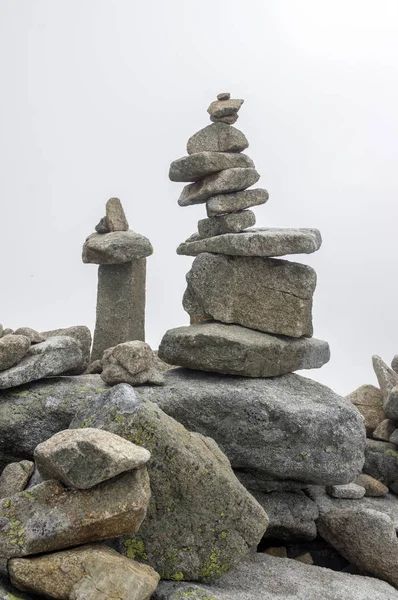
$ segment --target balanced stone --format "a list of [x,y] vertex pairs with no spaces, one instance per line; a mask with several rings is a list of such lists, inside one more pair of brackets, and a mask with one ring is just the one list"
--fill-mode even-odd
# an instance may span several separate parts
[[111,232],[107,223],[106,216],[104,217],[102,217],[99,222],[95,227],[95,231],[98,233],[103,234]]
[[114,385],[120,383],[127,383],[133,385],[141,385],[146,383],[150,383],[163,386],[164,380],[163,374],[158,369],[155,362],[154,355],[149,345],[141,341],[130,341],[105,350],[101,362],[102,371],[100,376],[107,384]]
[[132,231],[117,231],[105,234],[94,233],[89,236],[84,244],[82,258],[84,263],[88,263],[104,265],[110,265],[127,263],[150,256],[153,252],[153,248],[148,238]]
[[142,467],[150,460],[150,453],[145,449],[135,445],[119,436],[106,431],[90,428],[82,429],[67,429],[56,434],[36,447],[34,454],[35,462],[43,480],[55,479],[60,481],[69,487],[80,489],[88,489],[121,473]]
[[211,319],[225,323],[231,323],[265,332],[289,336],[297,338],[312,335],[312,299],[316,284],[316,273],[310,266],[279,259],[266,259],[259,257],[237,257],[218,254],[202,253],[196,257],[187,276],[188,286],[183,299],[184,309],[190,314],[192,323],[207,321]]
[[250,189],[228,194],[219,194],[221,195],[211,197],[206,203],[207,215],[210,217],[217,216],[226,213],[231,213],[249,208],[253,206],[264,204],[269,198],[268,190],[257,188],[259,189]]
[[352,499],[359,499],[364,496],[366,491],[364,487],[352,482],[347,484],[333,485],[327,488],[327,493],[331,496],[335,498]]
[[217,100],[222,101],[231,99],[230,98],[230,93],[221,93],[217,95]]
[[169,177],[171,181],[180,182],[194,182],[214,173],[227,169],[240,167],[244,168],[249,167],[254,167],[254,163],[247,155],[238,153],[206,152],[201,152],[186,156],[172,162],[170,166]]
[[212,236],[228,233],[237,233],[255,225],[256,220],[255,215],[252,211],[248,210],[238,212],[200,220],[198,223],[198,231],[201,238],[214,237]]
[[356,407],[363,416],[365,420],[365,424],[368,436],[371,437],[374,431],[381,422],[385,419],[385,415],[383,407],[383,398],[380,389],[372,385],[362,385],[347,396],[347,397]]
[[208,238],[191,241],[187,240],[178,247],[177,254],[195,256],[203,252],[225,254],[235,256],[253,256],[274,257],[292,254],[311,254],[320,248],[322,241],[320,232],[315,229],[292,229],[270,228],[258,228],[236,234],[225,234]]
[[376,375],[383,398],[383,402],[387,402],[386,401],[390,393],[395,386],[398,386],[398,374],[393,370],[382,360],[380,356],[374,355],[372,358],[373,367]]
[[235,114],[223,115],[225,116],[216,117],[212,115],[210,116],[210,120],[214,123],[219,123],[217,122],[225,123],[231,125],[233,125],[238,120],[239,116],[237,113],[233,113]]
[[398,494],[398,452],[396,446],[392,443],[368,439],[366,439],[365,462],[363,472],[373,477],[382,483],[395,493]]
[[5,466],[0,476],[0,498],[4,498],[15,494],[24,490],[34,470],[34,463],[30,461],[25,460],[20,462],[10,463]]
[[245,100],[239,99],[229,99],[227,100],[217,100],[212,102],[209,106],[207,111],[211,117],[218,118],[236,114],[238,112],[244,101]]
[[43,342],[45,338],[37,331],[29,327],[22,327],[20,328],[19,328],[14,331],[14,335],[23,335],[29,339],[32,344]]
[[327,342],[311,338],[292,339],[274,336],[235,325],[227,325],[219,323],[204,323],[172,329],[166,332],[159,347],[159,357],[168,363],[192,369],[252,377],[271,377],[303,369],[319,368],[330,360],[330,351]]
[[121,231],[128,231],[129,225],[124,212],[121,202],[118,198],[112,198],[107,201],[106,206],[106,222],[110,232]]
[[208,176],[198,182],[190,184],[184,187],[178,201],[179,206],[189,206],[206,202],[211,196],[226,193],[238,191],[245,189],[256,183],[260,176],[254,168],[246,168],[239,167],[235,168],[230,168]]
[[235,128],[224,123],[213,123],[195,133],[188,141],[187,146],[187,150],[188,154],[192,154],[205,151],[214,152],[241,152],[249,146],[246,136],[242,132]]
[[85,371],[90,361],[90,356],[92,340],[91,332],[88,326],[80,325],[41,332],[41,336],[45,339],[53,337],[64,336],[70,337],[76,340],[82,352],[83,358],[82,364],[78,368],[74,369],[67,373],[69,375],[80,375]]
[[24,356],[28,353],[31,345],[30,339],[25,336],[10,334],[0,338],[0,371],[4,371],[12,367],[21,361]]

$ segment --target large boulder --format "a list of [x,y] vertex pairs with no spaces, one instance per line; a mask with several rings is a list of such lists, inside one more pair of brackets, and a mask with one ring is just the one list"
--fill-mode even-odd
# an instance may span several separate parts
[[148,468],[151,482],[152,496],[147,516],[138,533],[116,540],[114,547],[128,556],[150,564],[165,579],[210,580],[223,574],[247,552],[258,544],[268,524],[266,513],[235,477],[227,458],[223,455],[214,441],[199,434],[189,432],[179,423],[167,415],[155,404],[146,400],[140,401],[137,390],[125,384],[120,384],[102,395],[84,408],[72,421],[71,428],[81,427],[89,421],[91,427],[96,427],[115,433],[136,444],[144,447],[152,453]]
[[326,484],[350,483],[361,470],[364,461],[365,431],[362,417],[351,403],[320,383],[292,374],[270,379],[250,379],[215,375],[176,369],[166,373],[166,385],[162,388],[151,388],[147,386],[135,390],[141,398],[157,403],[161,409],[191,430],[212,437],[228,457],[234,468],[256,472],[258,478],[263,480],[288,479],[304,482]]

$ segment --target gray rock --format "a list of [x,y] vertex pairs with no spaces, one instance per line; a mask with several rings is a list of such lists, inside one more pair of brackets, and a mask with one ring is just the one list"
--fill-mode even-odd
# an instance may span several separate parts
[[28,595],[18,590],[13,586],[10,585],[8,581],[8,575],[7,578],[0,578],[0,600],[41,600],[43,597],[35,595]]
[[214,152],[241,152],[247,148],[249,144],[244,134],[239,130],[224,123],[214,123],[200,130],[189,139],[187,145],[187,149],[188,155],[205,151]]
[[115,548],[133,559],[150,564],[164,578],[201,580],[214,578],[223,574],[260,541],[268,523],[265,512],[235,477],[228,461],[213,440],[188,431],[179,423],[164,413],[153,403],[145,400],[140,401],[137,391],[145,388],[132,388],[125,384],[119,384],[87,407],[71,422],[71,427],[78,427],[91,420],[90,427],[97,427],[112,432],[148,449],[151,453],[151,459],[148,464],[152,493],[148,514],[138,533],[115,541]]
[[389,439],[389,442],[396,445],[397,447],[398,443],[398,429],[395,429],[391,435]]
[[299,600],[398,600],[398,591],[388,584],[375,578],[346,574],[292,560],[279,558],[254,552],[241,562],[238,567],[221,579],[210,585],[169,582],[161,581],[151,600]]
[[33,451],[36,446],[59,431],[67,429],[78,408],[108,388],[97,374],[83,376],[50,378],[14,389],[0,391],[0,468],[8,463],[33,458]]
[[183,306],[191,317],[191,324],[212,319],[226,323],[232,323],[260,331],[293,337],[312,336],[312,300],[316,285],[316,272],[310,266],[278,259],[265,259],[261,257],[237,257],[218,254],[202,253],[196,257],[187,276],[187,288],[183,300]]
[[89,364],[85,372],[85,374],[100,374],[102,371],[101,361],[98,359]]
[[5,328],[4,330],[3,328],[2,335],[0,337],[5,337],[6,335],[10,335],[14,333],[14,331],[10,328]]
[[373,366],[379,385],[383,397],[383,401],[385,402],[393,388],[398,385],[398,373],[389,368],[387,364],[378,356],[374,355],[372,358]]
[[365,489],[365,496],[370,497],[381,497],[385,496],[388,492],[388,487],[383,484],[374,478],[363,473],[356,477],[354,482]]
[[210,116],[210,120],[215,123],[219,122],[226,123],[230,125],[233,125],[238,120],[239,116],[236,112],[235,114],[226,115],[224,116],[216,117],[212,115]]
[[[391,436],[396,429],[396,422],[389,419],[384,419],[376,428],[373,433],[373,439],[389,442]],[[393,444],[398,442],[398,437],[396,442],[391,440]]]
[[255,215],[251,210],[246,210],[215,217],[199,220],[198,225],[198,230],[200,238],[205,238],[228,233],[237,233],[255,225],[256,221]]
[[254,168],[230,168],[208,176],[198,182],[189,184],[184,187],[178,201],[179,206],[188,206],[206,202],[211,196],[215,195],[243,190],[249,187],[257,182],[260,176]]
[[81,365],[66,374],[71,375],[78,375],[83,374],[89,364],[92,340],[91,332],[88,326],[78,325],[65,328],[58,329],[41,332],[41,335],[46,339],[53,337],[65,336],[70,337],[76,340],[82,352],[83,358]]
[[0,389],[4,389],[18,386],[47,377],[61,374],[81,366],[82,362],[82,353],[78,344],[75,339],[66,336],[62,337],[52,337],[41,343],[31,346],[29,350],[21,361],[16,365],[0,373]]
[[153,353],[149,345],[141,341],[130,341],[105,350],[101,362],[102,371],[101,377],[105,383],[112,385],[120,383],[127,383],[131,385],[141,385],[146,383],[150,383],[163,386],[164,380],[163,374],[158,369],[155,362]]
[[134,389],[140,398],[154,402],[165,412],[181,423],[188,429],[213,438],[228,457],[235,469],[252,470],[273,484],[275,480],[295,480],[300,487],[305,487],[302,482],[317,482],[327,484],[351,482],[361,470],[364,458],[365,433],[360,416],[351,404],[328,388],[312,380],[296,375],[290,375],[269,379],[253,379],[220,376],[176,369],[166,373],[166,385],[160,389],[147,386]]
[[227,99],[229,100],[213,101],[208,107],[207,111],[211,117],[218,118],[236,114],[239,110],[243,104],[244,100],[240,99]]
[[60,432],[38,445],[34,452],[34,459],[41,476],[44,480],[55,479],[70,487],[80,489],[88,489],[121,473],[142,467],[150,460],[150,452],[116,435],[109,432],[91,428],[69,429]]
[[293,372],[297,370],[319,368],[330,360],[330,351],[327,342],[313,338],[291,338],[275,336],[236,325],[226,325],[221,323],[209,322],[168,330],[163,337],[159,349],[159,357],[167,363],[197,370],[249,377],[271,377]]
[[124,231],[128,231],[129,225],[124,212],[120,199],[116,198],[112,198],[107,201],[106,206],[106,222],[110,232]]
[[217,100],[223,101],[224,100],[229,100],[230,98],[230,93],[221,93],[217,95]]
[[203,252],[207,252],[239,256],[251,256],[276,257],[291,254],[309,254],[318,250],[322,242],[320,232],[315,229],[290,229],[258,228],[236,234],[226,234],[190,242],[184,242],[177,248],[177,254],[195,256]]
[[0,371],[4,371],[12,367],[21,361],[24,356],[28,353],[31,345],[30,341],[26,336],[18,335],[6,335],[0,339]]
[[253,206],[265,204],[269,198],[268,190],[257,188],[259,189],[250,189],[228,194],[219,194],[221,195],[211,197],[206,203],[207,215],[210,217],[231,213],[249,208]]
[[398,354],[394,356],[392,360],[391,367],[394,371],[398,373]]
[[83,246],[83,252],[82,257],[83,263],[87,263],[105,265],[129,263],[137,259],[141,259],[151,255],[154,251],[148,238],[132,231],[116,231],[106,234],[92,233],[86,240]]
[[394,444],[367,439],[366,443],[365,456],[365,463],[363,468],[363,472],[373,477],[381,482],[385,485],[392,491],[398,494],[398,454],[396,446]]
[[5,466],[0,476],[0,499],[13,495],[24,490],[26,487],[34,469],[34,463],[30,461],[25,460],[19,462],[11,463]]
[[0,322],[0,339],[3,335],[4,331],[4,327]]
[[95,231],[98,233],[103,234],[108,233],[111,231],[110,230],[107,223],[106,216],[102,217],[97,225],[96,224]]
[[388,516],[374,510],[359,508],[355,510],[337,510],[331,511],[318,520],[317,525],[319,534],[343,555],[350,562],[363,571],[371,573],[376,576],[387,581],[396,587],[398,586],[398,541],[393,520]]
[[177,159],[171,163],[169,173],[169,180],[176,182],[195,182],[205,177],[226,169],[242,167],[240,168],[250,167],[254,168],[254,163],[247,155],[234,152],[230,153],[222,152],[200,152]]
[[333,485],[327,488],[327,493],[331,496],[335,498],[355,499],[359,499],[364,496],[366,491],[364,487],[352,482],[347,484],[339,485]]
[[398,421],[398,386],[394,386],[389,393],[384,403],[384,411],[387,418]]
[[256,470],[248,470],[234,469],[235,474],[239,480],[251,493],[258,492],[262,492],[268,494],[272,492],[299,492],[306,489],[309,484],[301,481],[285,480],[267,479],[267,474]]
[[43,342],[45,338],[37,331],[29,327],[21,327],[14,331],[14,335],[22,335],[28,338],[32,344]]
[[372,436],[375,429],[384,419],[385,415],[383,407],[383,398],[380,390],[372,385],[362,385],[346,397],[350,400],[364,417],[367,434],[370,438]]

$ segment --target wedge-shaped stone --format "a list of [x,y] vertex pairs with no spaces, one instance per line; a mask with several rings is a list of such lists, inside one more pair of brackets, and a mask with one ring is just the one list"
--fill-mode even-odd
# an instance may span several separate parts
[[209,218],[227,213],[231,213],[249,208],[253,206],[260,205],[266,203],[269,198],[267,190],[259,188],[257,189],[250,189],[228,194],[219,194],[221,195],[211,197],[206,204],[207,214]]
[[25,460],[20,462],[8,463],[3,470],[0,476],[0,499],[13,495],[24,490],[34,470],[34,463],[30,461]]
[[371,437],[376,428],[385,418],[385,414],[383,408],[383,398],[380,389],[372,385],[367,385],[361,386],[348,395],[347,399],[351,401],[357,408],[364,418],[368,437]]
[[177,254],[195,256],[203,252],[207,252],[237,256],[252,256],[275,257],[293,254],[309,254],[318,250],[322,243],[321,233],[316,229],[295,229],[258,228],[236,234],[226,234],[204,239],[188,240],[180,245],[177,250]]
[[150,452],[110,432],[89,428],[83,429],[70,429],[59,432],[36,447],[34,454],[35,461],[41,476],[44,480],[53,479],[59,480],[67,486],[79,489],[87,489],[118,475],[124,472],[139,468],[146,464],[150,458]]
[[220,194],[233,192],[245,189],[256,183],[259,180],[260,176],[254,168],[238,168],[227,169],[206,177],[198,182],[190,184],[184,187],[177,204],[181,206],[188,206],[206,202],[211,196]]
[[149,477],[145,469],[138,469],[120,475],[89,490],[66,490],[61,483],[50,479],[25,491],[0,501],[0,558],[20,557],[71,547],[93,541],[98,541],[129,533],[133,534],[138,530],[145,516],[150,497]]
[[229,168],[246,167],[254,167],[254,163],[247,155],[238,153],[210,152],[201,152],[186,156],[172,162],[170,166],[169,177],[171,181],[180,182],[194,182],[212,174]]
[[83,263],[102,264],[121,264],[149,256],[153,253],[153,248],[148,238],[132,231],[117,231],[104,234],[95,233],[91,234],[86,240],[83,246]]
[[236,325],[228,325],[211,322],[172,329],[166,332],[159,347],[159,357],[167,363],[197,370],[250,377],[271,377],[281,375],[303,369],[319,368],[330,360],[330,351],[327,342],[312,338],[291,339],[282,336],[278,337]]
[[384,403],[384,410],[385,414],[388,418],[393,420],[398,421],[398,385],[395,385],[387,395],[386,399]]
[[110,232],[121,231],[128,231],[129,225],[124,212],[121,202],[118,198],[112,198],[107,201],[106,206],[106,223],[108,228]]
[[227,233],[237,233],[255,225],[256,220],[255,215],[252,211],[248,210],[238,212],[205,219],[199,220],[198,225],[198,232],[200,237],[203,238],[211,237]]
[[188,155],[205,151],[214,152],[241,152],[249,146],[246,136],[239,130],[227,124],[219,122],[207,126],[196,133],[188,140],[187,147]]
[[151,567],[126,558],[107,546],[98,544],[85,546],[32,558],[14,558],[9,561],[8,566],[12,583],[21,590],[41,594],[61,600],[68,600],[72,598],[84,600],[148,600],[157,587],[159,576]]
[[313,331],[312,324],[312,299],[316,284],[316,273],[310,266],[278,259],[266,259],[259,257],[234,257],[218,254],[202,253],[196,257],[187,276],[188,286],[183,299],[183,307],[190,315],[193,323],[214,319],[221,322],[235,324],[265,332],[295,337],[311,336]]
[[243,99],[230,99],[226,100],[221,100],[213,101],[209,106],[207,111],[210,116],[217,118],[223,117],[236,114],[238,112],[244,101]]
[[390,393],[395,386],[398,386],[398,374],[393,370],[382,360],[380,356],[374,355],[372,358],[373,367],[376,375],[383,398],[383,400],[385,403]]

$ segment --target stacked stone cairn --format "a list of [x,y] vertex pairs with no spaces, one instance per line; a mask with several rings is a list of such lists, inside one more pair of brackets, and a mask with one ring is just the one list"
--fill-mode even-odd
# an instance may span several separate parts
[[187,143],[188,155],[173,162],[170,167],[169,178],[177,182],[192,182],[184,187],[178,202],[182,207],[205,203],[208,217],[199,221],[198,231],[178,247],[178,254],[196,257],[187,278],[187,287],[182,304],[190,316],[192,325],[167,331],[159,347],[159,356],[168,363],[199,370],[253,377],[277,376],[301,369],[319,368],[329,360],[330,354],[327,342],[312,338],[312,301],[316,283],[316,272],[309,266],[276,258],[284,255],[316,252],[321,244],[321,234],[315,229],[252,228],[256,219],[251,207],[263,204],[269,199],[266,189],[248,189],[260,179],[252,160],[243,152],[248,146],[248,141],[242,132],[233,127],[243,100],[231,99],[229,94],[219,94],[207,109],[213,123],[192,136]]

